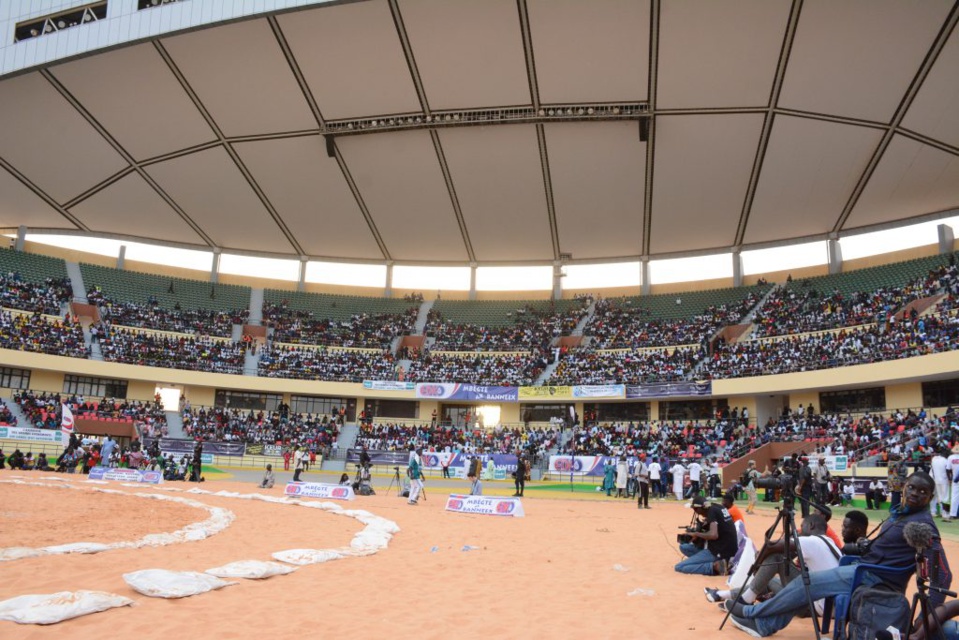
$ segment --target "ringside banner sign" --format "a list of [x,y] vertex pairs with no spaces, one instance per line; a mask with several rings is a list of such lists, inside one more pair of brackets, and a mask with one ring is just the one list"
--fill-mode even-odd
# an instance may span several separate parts
[[88,478],[91,480],[114,480],[126,482],[155,484],[159,484],[163,482],[163,477],[160,471],[139,470],[126,468],[109,468],[97,466],[90,470]]
[[40,442],[61,442],[61,432],[47,429],[27,428],[4,426],[0,426],[0,439],[9,439]]
[[285,488],[284,493],[287,497],[300,498],[313,498],[330,499],[350,501],[355,500],[355,494],[352,486],[309,482],[289,482]]
[[445,509],[453,512],[510,517],[526,517],[521,500],[514,498],[505,498],[490,496],[478,496],[451,494],[448,498]]
[[422,399],[450,399],[513,402],[517,401],[518,395],[518,387],[478,385],[463,383],[416,383],[416,397]]

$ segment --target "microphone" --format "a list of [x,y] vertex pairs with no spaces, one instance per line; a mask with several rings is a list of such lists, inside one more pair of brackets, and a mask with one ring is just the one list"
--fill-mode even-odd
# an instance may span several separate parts
[[933,527],[926,523],[916,521],[907,523],[903,529],[903,534],[906,544],[921,554],[931,547],[934,539],[938,537],[936,532]]

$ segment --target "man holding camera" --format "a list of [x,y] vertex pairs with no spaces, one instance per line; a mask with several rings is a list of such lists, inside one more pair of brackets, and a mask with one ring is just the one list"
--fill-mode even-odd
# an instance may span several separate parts
[[708,503],[703,496],[695,495],[690,505],[702,522],[701,526],[694,529],[687,528],[686,536],[690,541],[680,545],[680,551],[688,557],[674,566],[675,571],[688,574],[707,575],[726,575],[730,561],[738,551],[737,533],[732,518],[727,509],[718,504]]
[[[868,587],[881,583],[904,593],[916,566],[916,550],[907,543],[904,531],[906,525],[915,521],[927,526],[932,530],[932,545],[925,553],[930,566],[931,586],[947,589],[951,583],[951,572],[939,540],[939,533],[928,509],[935,491],[935,483],[927,473],[917,472],[909,477],[904,487],[903,506],[890,509],[890,516],[881,526],[879,534],[872,540],[862,539],[859,544],[862,563],[880,564],[886,567],[912,569],[909,573],[894,577],[881,577],[867,572],[864,583]],[[734,625],[753,637],[769,636],[786,627],[795,615],[809,610],[803,580],[793,580],[776,595],[763,603],[734,608],[731,618]],[[809,593],[813,601],[850,592],[856,567],[850,565],[809,573]],[[934,590],[929,596],[934,606],[942,603],[943,596]]]

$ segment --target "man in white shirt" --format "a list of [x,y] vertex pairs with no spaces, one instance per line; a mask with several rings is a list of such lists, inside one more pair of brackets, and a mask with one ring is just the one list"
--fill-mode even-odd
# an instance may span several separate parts
[[690,479],[690,496],[698,495],[700,491],[700,482],[702,470],[701,463],[694,461],[690,463],[688,470]]
[[661,474],[662,468],[659,462],[654,458],[648,465],[649,474],[652,494],[656,499],[662,499],[665,494],[664,488],[661,483]]
[[684,478],[686,474],[686,469],[678,459],[675,464],[670,469],[670,473],[672,474],[673,486],[673,491],[677,500],[683,500],[683,488]]
[[959,517],[959,453],[952,453],[947,459],[947,472],[951,478],[951,485],[950,519]]
[[951,488],[947,470],[949,465],[946,457],[944,456],[941,448],[938,448],[931,462],[931,473],[936,485],[936,492],[932,502],[930,504],[930,513],[934,516],[937,514],[937,505],[940,513],[945,521],[949,521],[950,517],[946,505],[951,499],[950,490]]

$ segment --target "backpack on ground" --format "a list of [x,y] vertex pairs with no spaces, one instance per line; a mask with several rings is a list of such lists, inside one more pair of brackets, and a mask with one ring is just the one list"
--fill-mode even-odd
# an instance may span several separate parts
[[878,631],[887,629],[890,625],[905,634],[909,626],[911,610],[909,602],[901,592],[879,585],[869,587],[861,586],[853,592],[850,602],[846,640],[875,640]]

